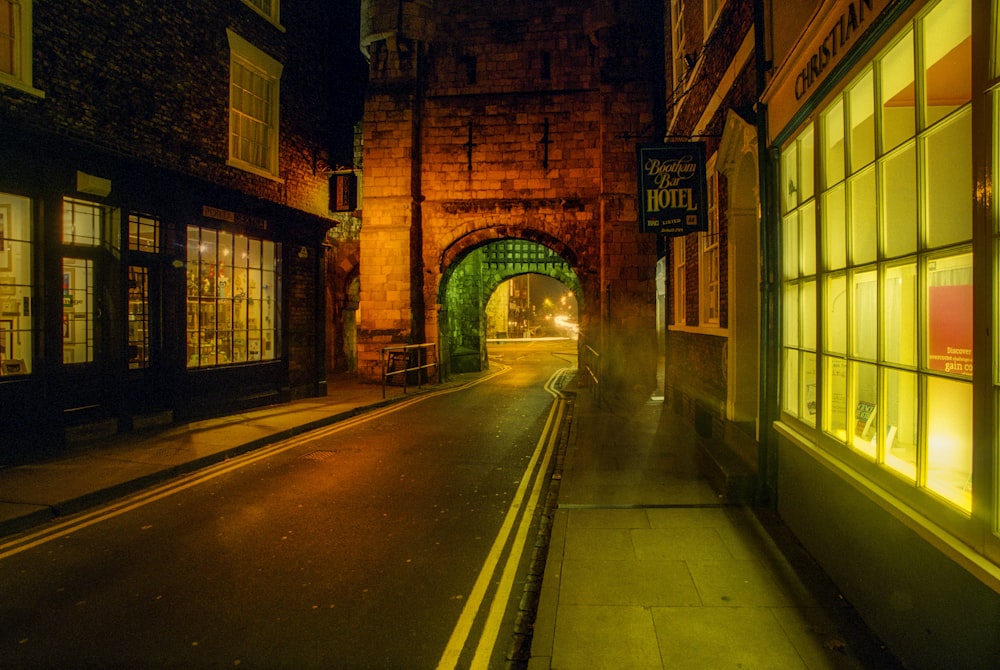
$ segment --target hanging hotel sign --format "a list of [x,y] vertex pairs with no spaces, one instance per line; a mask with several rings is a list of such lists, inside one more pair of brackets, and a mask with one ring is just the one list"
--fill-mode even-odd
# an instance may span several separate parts
[[638,176],[640,211],[640,226],[642,232],[655,232],[665,236],[677,236],[708,229],[706,195],[705,146],[700,142],[678,142],[659,145],[638,146]]

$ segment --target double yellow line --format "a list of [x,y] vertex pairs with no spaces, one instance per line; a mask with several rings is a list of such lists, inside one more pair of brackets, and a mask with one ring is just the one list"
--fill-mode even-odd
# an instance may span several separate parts
[[530,528],[545,482],[545,478],[559,438],[560,430],[566,411],[566,400],[555,384],[569,369],[565,368],[555,372],[546,383],[545,390],[555,398],[544,428],[499,531],[437,666],[437,670],[451,670],[455,668],[466,646],[469,635],[479,615],[491,581],[501,561],[517,522],[517,529],[492,600],[469,670],[483,670],[487,668],[496,644],[506,607],[510,599],[518,566],[522,556]]

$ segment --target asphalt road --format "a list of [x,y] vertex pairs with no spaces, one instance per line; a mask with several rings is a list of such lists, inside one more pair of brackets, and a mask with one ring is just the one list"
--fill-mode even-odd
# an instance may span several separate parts
[[573,361],[574,342],[493,344],[491,375],[474,385],[381,410],[174,481],[133,505],[110,505],[104,514],[90,512],[65,534],[0,560],[0,667],[341,668],[414,669],[456,667],[503,667],[513,630],[513,606],[520,599],[525,561],[510,550],[520,539],[528,554],[533,544],[532,519],[523,519],[545,483],[546,452],[552,448],[558,402],[551,384]]

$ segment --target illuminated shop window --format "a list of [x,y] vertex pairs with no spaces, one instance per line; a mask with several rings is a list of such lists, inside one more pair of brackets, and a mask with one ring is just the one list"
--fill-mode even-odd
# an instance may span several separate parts
[[278,178],[279,83],[283,66],[232,31],[227,29],[230,50],[229,147],[229,164],[261,175]]
[[[942,0],[909,25],[819,113],[816,121],[785,146],[781,159],[781,190],[784,300],[783,355],[784,371],[783,412],[808,425],[820,427],[822,439],[969,514],[972,509],[972,226],[971,21],[970,0]],[[814,151],[821,174],[812,175]]]
[[159,237],[160,223],[158,218],[133,212],[129,215],[128,226],[128,248],[129,252],[158,253],[160,246]]
[[280,245],[273,242],[211,229],[188,226],[187,234],[187,366],[192,368],[271,360],[277,357],[279,327]]
[[95,247],[100,245],[102,238],[102,231],[104,218],[102,205],[66,198],[63,203],[63,213],[62,242],[67,245]]
[[32,316],[33,298],[32,271],[33,243],[31,221],[31,201],[26,198],[0,193],[0,377],[30,374],[32,364],[33,320]]
[[0,84],[19,89],[43,97],[43,93],[32,86],[32,10],[33,0],[0,0]]

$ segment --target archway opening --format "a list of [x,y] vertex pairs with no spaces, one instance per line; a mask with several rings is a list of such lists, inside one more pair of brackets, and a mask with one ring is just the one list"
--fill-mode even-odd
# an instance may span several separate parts
[[559,280],[535,273],[526,273],[504,281],[494,290],[486,305],[486,333],[488,342],[512,339],[540,338],[577,339],[579,332],[579,309],[577,297],[572,289]]
[[[574,329],[580,314],[580,282],[566,259],[546,245],[525,239],[499,239],[477,245],[456,259],[444,272],[439,291],[440,316],[438,326],[441,350],[446,372],[474,372],[488,368],[487,340],[491,339],[532,336],[540,337],[544,331],[554,337]],[[491,298],[497,301],[490,307]]]

